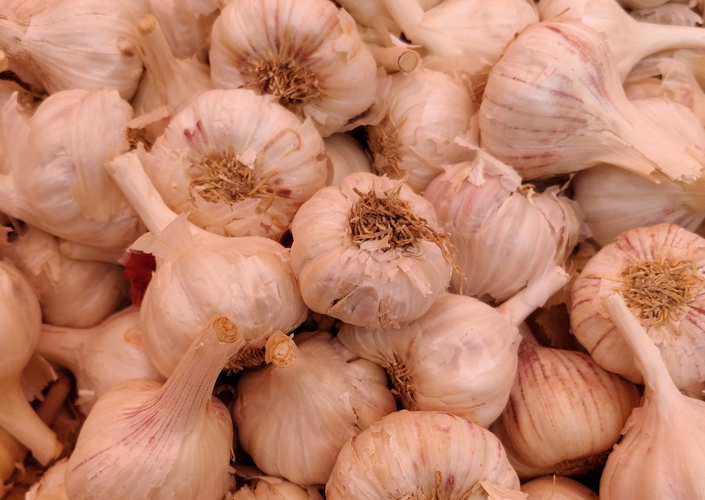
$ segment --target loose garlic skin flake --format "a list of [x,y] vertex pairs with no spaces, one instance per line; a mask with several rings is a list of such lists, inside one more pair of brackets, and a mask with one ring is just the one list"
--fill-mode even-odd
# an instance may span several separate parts
[[324,137],[338,131],[352,119],[366,111],[376,101],[376,62],[364,44],[350,15],[326,0],[238,0],[227,5],[214,25],[212,32],[210,58],[212,81],[217,88],[248,88],[263,94],[274,94],[280,103],[302,117],[310,118]]
[[647,331],[650,337],[660,350],[673,381],[681,389],[705,380],[705,337],[703,330],[705,297],[705,239],[672,224],[661,224],[650,227],[633,229],[620,235],[615,243],[603,247],[588,263],[574,284],[572,293],[571,328],[574,334],[599,365],[636,383],[642,383],[642,378],[634,363],[628,347],[602,306],[602,299],[621,290],[628,305]]

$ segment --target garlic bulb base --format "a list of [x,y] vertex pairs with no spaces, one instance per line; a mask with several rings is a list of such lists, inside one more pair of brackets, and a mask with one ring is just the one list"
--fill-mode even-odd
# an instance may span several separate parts
[[608,448],[608,450],[585,457],[569,460],[559,463],[550,471],[545,472],[561,476],[579,477],[597,469],[604,465],[608,457],[612,450]]

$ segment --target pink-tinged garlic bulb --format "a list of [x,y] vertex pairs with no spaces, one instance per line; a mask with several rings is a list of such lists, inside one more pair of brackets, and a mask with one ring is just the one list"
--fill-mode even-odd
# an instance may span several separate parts
[[509,47],[490,73],[479,113],[481,145],[486,151],[512,167],[525,179],[538,179],[578,171],[603,163],[611,164],[645,176],[659,171],[672,180],[690,182],[698,177],[705,162],[705,156],[674,133],[659,125],[637,110],[625,97],[614,61],[605,42],[599,34],[576,20],[560,19],[528,26]]
[[220,12],[220,0],[147,0],[149,7],[149,11],[157,20],[164,31],[164,35],[170,47],[174,57],[181,59],[187,59],[198,55],[200,51],[208,47],[212,27]]
[[367,153],[360,143],[352,137],[346,134],[335,134],[324,139],[325,148],[327,157],[328,174],[326,182],[326,186],[340,186],[345,177],[355,172],[365,172],[372,173],[372,167],[370,159]]
[[152,182],[170,208],[179,213],[187,212],[191,222],[213,233],[229,236],[260,236],[278,239],[287,228],[298,208],[325,184],[327,174],[324,144],[311,120],[302,121],[267,96],[258,96],[252,91],[240,90],[214,90],[202,94],[172,120],[163,135],[155,143],[150,154],[144,158],[145,168]]
[[553,476],[547,476],[538,478],[526,483],[521,486],[521,491],[528,495],[527,500],[599,500],[598,495],[588,488],[580,483],[569,478]]
[[238,0],[227,5],[214,25],[211,38],[210,63],[213,82],[217,88],[249,88],[261,94],[273,94],[280,103],[302,118],[310,118],[324,137],[338,131],[352,119],[366,111],[376,101],[376,63],[359,36],[354,21],[348,13],[326,0]]
[[574,284],[572,296],[571,330],[599,365],[636,383],[641,383],[642,379],[625,342],[614,323],[609,318],[602,304],[602,299],[615,292],[622,292],[627,304],[661,352],[674,383],[681,389],[705,380],[705,334],[703,330],[703,313],[705,305],[705,239],[673,224],[659,224],[654,226],[629,230],[619,236],[615,242],[602,248],[588,263]]
[[432,206],[402,182],[362,172],[349,175],[341,182],[341,187],[331,186],[319,191],[298,210],[291,227],[294,240],[291,249],[291,265],[298,278],[304,302],[315,312],[334,317],[350,324],[372,328],[388,328],[418,318],[430,308],[436,296],[443,292],[450,279],[452,261],[455,252],[448,242],[448,236],[440,231]]
[[455,274],[451,282],[451,291],[492,301],[502,302],[526,286],[530,286],[542,276],[546,269],[562,263],[577,243],[580,233],[580,211],[575,203],[558,194],[557,187],[538,194],[529,187],[522,186],[520,177],[510,168],[481,150],[472,151],[473,160],[445,167],[445,172],[432,181],[423,194],[434,206],[440,226],[450,234],[450,241],[458,250],[457,262],[465,277]]
[[331,500],[378,500],[382,498],[437,498],[447,500],[518,500],[527,498],[519,491],[519,481],[507,458],[499,440],[488,431],[461,418],[442,412],[411,412],[404,410],[387,416],[346,443],[339,455],[329,481],[326,486],[326,499]]
[[456,137],[465,136],[472,127],[471,121],[476,108],[467,89],[443,73],[427,70],[418,70],[408,74],[401,73],[391,76],[391,84],[383,104],[384,112],[382,121],[378,124],[367,127],[369,148],[373,153],[373,165],[378,172],[397,179],[406,176],[408,185],[420,194],[434,178],[442,172],[441,165],[463,161],[468,155],[468,150],[455,142]]

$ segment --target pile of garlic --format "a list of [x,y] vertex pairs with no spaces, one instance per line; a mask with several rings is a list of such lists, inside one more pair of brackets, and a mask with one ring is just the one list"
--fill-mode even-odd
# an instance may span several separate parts
[[0,3],[0,351],[0,500],[489,500],[705,500],[705,316],[705,0],[5,0]]

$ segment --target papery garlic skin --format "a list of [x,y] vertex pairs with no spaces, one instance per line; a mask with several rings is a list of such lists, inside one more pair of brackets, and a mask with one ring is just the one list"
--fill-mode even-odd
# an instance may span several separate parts
[[517,499],[526,497],[518,492],[519,486],[518,478],[508,462],[500,442],[490,432],[463,419],[441,412],[411,412],[404,410],[390,414],[344,445],[326,487],[326,498],[330,500],[377,500],[381,498],[433,498],[434,494],[448,500]]
[[455,143],[455,137],[466,135],[471,126],[472,118],[476,108],[467,89],[443,73],[427,70],[418,70],[409,74],[399,73],[390,77],[391,85],[383,105],[384,117],[379,124],[367,127],[369,148],[373,153],[373,166],[379,172],[399,179],[407,175],[407,184],[420,194],[433,179],[442,172],[441,165],[463,161],[468,155],[468,150]]
[[[635,383],[641,383],[642,379],[624,341],[613,322],[607,317],[601,302],[604,297],[617,291],[633,292],[633,299],[628,299],[629,305],[642,322],[650,337],[660,350],[674,383],[680,388],[685,388],[705,379],[705,342],[702,329],[702,314],[705,296],[701,283],[705,278],[705,239],[673,224],[659,224],[649,227],[632,229],[620,235],[615,242],[602,248],[588,263],[574,284],[572,293],[571,328],[574,334],[598,364],[605,369],[619,374]],[[643,285],[635,281],[638,272],[646,273],[650,281]],[[650,319],[650,315],[663,310],[664,320]],[[647,300],[646,304],[655,304],[640,311],[638,300]],[[662,271],[648,271],[655,268],[646,266],[661,266]],[[669,304],[668,297],[674,297],[679,300]],[[656,304],[663,304],[663,308],[656,308]]]
[[376,101],[376,63],[360,38],[351,15],[325,0],[239,0],[226,6],[214,25],[211,37],[210,63],[213,83],[218,88],[249,88],[263,94],[273,93],[281,104],[303,117],[310,118],[324,138],[339,130],[350,120],[366,111]]
[[638,21],[660,24],[694,27],[703,23],[703,18],[692,10],[687,4],[667,3],[666,4],[652,8],[635,10],[630,13],[632,17]]
[[63,459],[52,466],[44,473],[39,481],[34,484],[26,494],[25,500],[69,500],[65,487],[65,475],[68,459]]
[[[276,239],[286,230],[298,208],[325,184],[327,172],[323,141],[310,120],[302,123],[297,117],[274,102],[271,97],[259,96],[248,90],[214,90],[202,94],[171,121],[163,136],[158,139],[144,162],[147,173],[167,205],[178,213],[189,212],[189,220],[198,226],[215,233],[230,236],[262,236]],[[236,189],[217,181],[220,174],[241,185]],[[226,168],[216,167],[222,160],[227,162]]]
[[432,206],[402,182],[366,173],[354,173],[344,178],[340,188],[333,186],[322,189],[299,209],[291,226],[294,241],[291,248],[291,265],[300,283],[302,297],[307,306],[315,312],[337,318],[347,323],[371,328],[390,327],[418,318],[430,308],[435,297],[443,291],[450,277],[450,267],[440,247],[434,242],[420,238],[411,246],[390,248],[388,242],[370,240],[359,244],[354,242],[356,235],[351,227],[352,210],[361,197],[353,189],[363,194],[374,192],[378,198],[385,198],[399,189],[398,197],[408,203],[410,213],[427,221],[426,227],[437,230],[436,218]]
[[578,482],[568,478],[552,476],[547,476],[538,478],[526,483],[521,486],[521,491],[529,495],[527,500],[598,500],[598,496],[590,489]]
[[150,13],[159,21],[174,57],[181,59],[191,58],[207,46],[213,24],[219,15],[219,2],[215,0],[148,0]]
[[240,489],[235,493],[231,495],[230,500],[322,500],[322,496],[315,487],[304,488],[288,481],[272,477],[264,477],[257,480],[254,485],[246,486]]
[[360,359],[346,349],[329,332],[302,333],[293,340],[280,333],[274,334],[267,343],[267,365],[244,372],[239,381],[233,415],[241,445],[253,458],[257,466],[268,474],[283,477],[300,485],[325,484],[344,443],[386,415],[396,410],[396,405],[382,368],[369,361]]
[[327,163],[328,167],[328,176],[326,182],[326,186],[340,186],[343,180],[346,176],[355,172],[365,172],[372,173],[372,166],[369,158],[365,150],[356,139],[346,134],[335,134],[324,139],[325,148],[328,159]]

